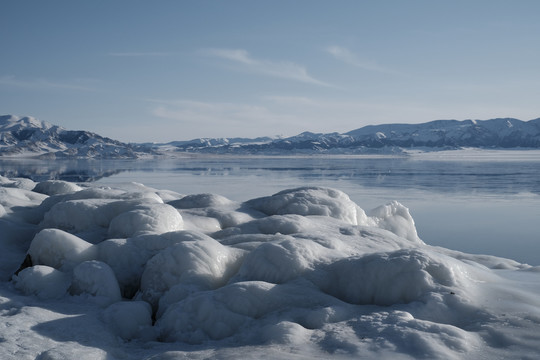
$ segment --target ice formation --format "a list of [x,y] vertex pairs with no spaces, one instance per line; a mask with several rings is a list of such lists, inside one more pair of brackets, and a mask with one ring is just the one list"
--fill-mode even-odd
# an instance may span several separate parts
[[54,181],[35,184],[29,180],[0,178],[0,236],[1,258],[0,315],[7,320],[0,328],[0,358],[28,358],[171,359],[191,357],[252,358],[264,356],[274,358],[325,358],[329,356],[351,358],[468,358],[505,356],[533,357],[540,341],[540,310],[538,269],[510,260],[482,255],[473,255],[427,245],[418,236],[413,219],[405,206],[395,201],[367,213],[340,190],[316,187],[297,188],[240,203],[212,194],[181,195],[136,184],[122,188],[101,188]]

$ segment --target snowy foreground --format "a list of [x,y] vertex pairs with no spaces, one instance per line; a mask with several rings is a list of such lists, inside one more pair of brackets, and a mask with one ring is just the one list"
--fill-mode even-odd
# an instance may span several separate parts
[[471,359],[536,358],[540,349],[540,270],[514,261],[485,255],[472,255],[427,245],[419,239],[408,209],[395,201],[366,213],[341,191],[324,188],[299,188],[240,203],[213,194],[183,195],[131,183],[119,188],[98,188],[57,181],[35,183],[29,180],[0,178],[0,359],[83,359],[284,358]]

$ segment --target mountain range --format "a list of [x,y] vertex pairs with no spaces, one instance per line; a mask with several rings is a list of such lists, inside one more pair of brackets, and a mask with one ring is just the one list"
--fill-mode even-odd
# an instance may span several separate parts
[[154,143],[128,144],[82,130],[68,130],[31,117],[21,117],[10,115],[0,116],[0,156],[37,156],[43,158],[135,158],[173,154],[178,152],[224,154],[288,155],[293,154],[376,154],[403,153],[406,149],[415,148],[426,150],[440,150],[457,149],[465,147],[484,148],[540,148],[540,118],[528,121],[523,121],[512,118],[500,118],[488,120],[439,120],[418,124],[394,124],[370,125],[344,133],[319,133],[305,132],[295,136],[284,138],[279,137],[239,138],[204,138],[158,144]]

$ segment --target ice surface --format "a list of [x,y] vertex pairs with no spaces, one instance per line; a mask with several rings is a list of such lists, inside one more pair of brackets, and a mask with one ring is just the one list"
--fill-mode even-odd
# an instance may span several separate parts
[[0,182],[0,253],[2,281],[0,285],[0,359],[50,359],[83,358],[108,359],[258,358],[390,358],[394,359],[535,358],[540,342],[540,270],[511,260],[484,255],[468,254],[427,245],[418,236],[413,218],[405,206],[395,201],[366,212],[341,191],[322,187],[297,188],[239,203],[215,194],[185,195],[132,183],[118,188],[97,188],[61,182],[33,183],[1,177]]

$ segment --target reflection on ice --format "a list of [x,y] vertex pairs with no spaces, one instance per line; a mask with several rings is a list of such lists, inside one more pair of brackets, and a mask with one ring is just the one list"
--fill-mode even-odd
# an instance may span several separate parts
[[[425,155],[429,161],[419,159],[398,157],[376,158],[348,157],[313,157],[299,158],[289,157],[251,158],[205,157],[153,160],[74,160],[68,161],[4,160],[0,160],[0,175],[11,177],[26,177],[36,181],[41,181],[53,179],[80,182],[94,181],[113,176],[116,182],[124,177],[130,181],[138,181],[150,185],[165,185],[155,176],[176,177],[188,175],[196,179],[208,179],[222,183],[234,181],[243,177],[254,177],[262,179],[301,179],[305,182],[320,181],[346,181],[365,187],[396,189],[408,188],[446,193],[459,192],[470,193],[479,192],[503,194],[531,193],[540,194],[540,184],[537,180],[537,175],[540,171],[540,161],[535,158],[523,161],[507,160],[494,158],[459,161],[457,158],[447,161]],[[167,188],[179,191],[174,183],[169,183]]]

